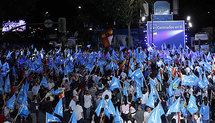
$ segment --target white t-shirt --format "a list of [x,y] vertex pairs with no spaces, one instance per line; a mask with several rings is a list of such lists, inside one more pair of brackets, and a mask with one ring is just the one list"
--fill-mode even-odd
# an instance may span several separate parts
[[32,90],[33,94],[33,95],[37,95],[40,88],[40,86],[38,84],[37,86],[33,86]]
[[77,94],[78,94],[76,90],[73,90],[73,96],[77,96],[76,97],[78,101],[79,97]]
[[70,102],[69,106],[73,111],[75,106],[76,106],[76,102],[72,99]]
[[83,108],[79,105],[78,105],[74,106],[74,107],[76,118],[77,122],[78,121],[83,118],[82,116]]
[[105,98],[106,95],[108,95],[110,100],[112,97],[112,92],[109,90],[107,90],[103,92],[102,97],[103,98]]
[[144,123],[147,123],[150,116],[150,113],[148,112],[144,112]]
[[84,95],[84,106],[85,108],[89,108],[92,104],[91,105],[92,96],[90,95]]
[[127,76],[126,73],[122,72],[121,75],[124,80]]
[[144,94],[143,95],[141,99],[142,104],[146,104],[148,100],[148,98],[149,92],[147,92]]
[[53,82],[49,82],[47,85],[48,89],[51,90],[55,85]]

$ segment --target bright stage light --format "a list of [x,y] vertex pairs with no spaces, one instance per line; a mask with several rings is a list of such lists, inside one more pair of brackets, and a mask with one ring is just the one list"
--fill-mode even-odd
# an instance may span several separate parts
[[147,19],[146,18],[144,15],[142,18],[142,22],[143,22]]
[[191,19],[191,17],[189,16],[187,16],[187,21],[190,21]]
[[190,21],[188,24],[189,27],[192,27],[192,23]]

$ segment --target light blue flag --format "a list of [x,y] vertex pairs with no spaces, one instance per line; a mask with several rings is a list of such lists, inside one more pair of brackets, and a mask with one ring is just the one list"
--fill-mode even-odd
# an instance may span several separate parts
[[150,94],[147,102],[146,105],[152,108],[153,108],[156,106],[154,105],[155,101],[156,101],[154,96],[152,92]]
[[104,66],[108,63],[107,62],[106,60],[98,60],[98,66]]
[[100,72],[103,74],[104,74],[104,70],[102,66],[98,67],[100,68]]
[[161,120],[161,116],[160,112],[158,108],[155,108],[151,113],[149,118],[147,122],[150,123],[162,123]]
[[205,107],[204,102],[203,102],[200,109],[199,113],[202,115],[203,115],[207,112],[205,112]]
[[180,82],[182,81],[180,77],[177,78],[175,77],[172,83],[174,86],[176,84],[178,88]]
[[115,62],[111,61],[108,66],[108,69],[114,69],[115,64],[113,63]]
[[3,94],[4,92],[3,85],[4,87],[4,82],[2,77],[0,77],[0,94]]
[[[24,100],[23,104],[21,106],[19,113],[20,116],[24,116],[26,119],[28,117],[29,113],[27,100],[28,99]],[[26,98],[27,98],[27,97],[26,96]]]
[[27,53],[27,56],[30,56],[31,52],[29,50]]
[[210,72],[212,71],[212,66],[207,62],[205,62],[204,65],[204,69]]
[[46,113],[46,123],[57,122],[61,122],[60,119],[52,114],[49,114],[47,111]]
[[88,64],[85,68],[89,70],[91,73],[95,65],[91,64]]
[[172,77],[170,76],[168,81],[167,82],[168,84],[172,82]]
[[19,52],[18,50],[15,54],[15,57],[16,59],[19,54]]
[[105,107],[105,102],[104,97],[100,102],[95,111],[98,117],[99,117],[101,110],[101,109]]
[[160,71],[159,72],[157,76],[157,79],[162,83],[164,82],[162,81]]
[[40,86],[45,86],[43,87],[47,88],[47,81],[45,77],[43,76]]
[[139,88],[143,87],[143,83],[138,77],[134,76],[134,80],[136,84]]
[[209,83],[205,75],[205,74],[204,72],[203,80],[202,81],[198,81],[198,86],[202,89],[206,87],[208,84],[209,86]]
[[109,60],[111,60],[111,57],[109,51],[106,55],[106,59]]
[[141,87],[136,86],[135,92],[137,93],[136,98],[141,98],[143,95],[141,89]]
[[7,101],[6,107],[7,107],[12,110],[14,110],[14,105],[16,97],[15,94]]
[[121,52],[120,59],[120,61],[124,61],[125,59],[123,53],[124,52]]
[[109,100],[107,106],[108,104],[108,109],[107,107],[109,114],[116,115],[115,107],[114,106],[111,100]]
[[160,115],[161,117],[164,113],[165,115],[165,113],[161,104],[162,103],[159,103],[156,108],[157,108],[157,109],[160,113]]
[[2,66],[1,72],[1,76],[4,77],[5,77],[10,70],[9,65],[6,61]]
[[181,102],[181,111],[184,117],[188,117],[189,116],[189,112],[187,110],[183,105],[184,102]]
[[114,118],[114,122],[117,123],[123,123],[123,120],[119,113],[118,108],[116,108],[116,114]]
[[122,91],[122,89],[119,79],[115,78],[117,77],[112,77],[112,82],[111,80],[110,88],[109,89],[113,91],[115,88],[120,88]]
[[143,65],[140,61],[139,64],[139,68],[143,68]]
[[167,93],[169,97],[173,96],[175,93],[173,89],[173,84],[170,84],[169,88],[166,88]]
[[13,52],[14,51],[11,52],[9,51],[6,57],[6,60],[10,60],[12,58],[11,55]]
[[10,91],[10,82],[9,73],[5,81],[5,88],[4,89],[5,93],[9,93]]
[[110,120],[110,114],[107,108],[104,109],[104,113]]
[[200,80],[199,80],[193,75],[188,75],[190,76],[184,75],[183,76],[182,81],[182,85],[196,86],[197,86],[198,81],[202,81]]
[[37,51],[36,47],[34,50],[34,53],[38,52]]
[[166,116],[167,116],[172,113],[175,112],[180,112],[180,96],[169,108],[169,109],[166,114]]
[[27,96],[26,92],[25,94],[26,90],[25,92],[25,86],[23,84],[22,87],[20,91],[20,95],[17,100],[18,103],[22,104],[25,96]]
[[69,123],[77,123],[76,115],[75,114],[75,110],[74,110],[70,118]]
[[61,98],[55,108],[54,113],[62,117],[63,117],[63,109],[62,98]]
[[131,69],[129,69],[128,76],[128,77],[132,77],[133,75],[133,73]]
[[134,70],[134,62],[130,62],[131,71],[132,70]]
[[189,103],[188,104],[187,109],[192,115],[198,111],[198,108],[196,104],[196,100],[194,96],[191,94],[189,99]]
[[150,81],[149,79],[150,85],[155,86],[155,81],[150,77],[149,76]]
[[140,69],[138,69],[133,72],[133,76],[135,76],[140,79],[141,78],[143,78],[143,75]]
[[123,96],[124,94],[127,98],[128,96],[127,89],[126,85],[123,91]]

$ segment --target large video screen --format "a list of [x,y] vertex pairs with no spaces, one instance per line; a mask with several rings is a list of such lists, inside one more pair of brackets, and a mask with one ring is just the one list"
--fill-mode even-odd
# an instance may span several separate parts
[[21,26],[21,25],[25,25],[27,23],[23,20],[19,20],[18,22],[14,21],[11,21],[3,22],[2,27],[2,32],[6,32],[11,30],[12,29],[16,27],[20,26],[22,27],[17,28],[11,31],[17,31],[21,32],[25,30],[26,30],[26,26]]
[[[181,45],[184,49],[185,45],[185,32],[184,21],[154,21],[153,24],[153,31],[152,28],[152,23],[153,22],[149,21],[147,23],[147,36],[148,42],[152,47],[152,38],[153,38],[153,43],[156,47],[156,49],[162,49],[162,44],[163,46],[165,45],[168,47],[166,48],[172,49],[173,45],[173,43],[176,47],[177,48]],[[152,37],[152,33],[153,33],[153,37]]]

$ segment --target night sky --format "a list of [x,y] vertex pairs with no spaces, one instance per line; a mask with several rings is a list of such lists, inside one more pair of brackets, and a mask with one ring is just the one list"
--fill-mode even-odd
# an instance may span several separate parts
[[[67,22],[72,20],[78,16],[78,6],[84,4],[84,0],[61,0],[57,1],[51,0],[1,0],[0,3],[1,4],[0,11],[0,21],[13,20],[24,19],[28,22],[43,22],[47,17],[44,16],[44,14],[47,10],[50,14],[49,17],[55,20],[59,17],[68,17]],[[186,16],[190,15],[191,17],[191,21],[193,24],[193,30],[195,31],[199,31],[201,27],[215,26],[215,0],[180,0],[180,9],[179,13],[181,13],[176,17],[181,20],[186,18]],[[173,0],[168,0],[171,1]]]

